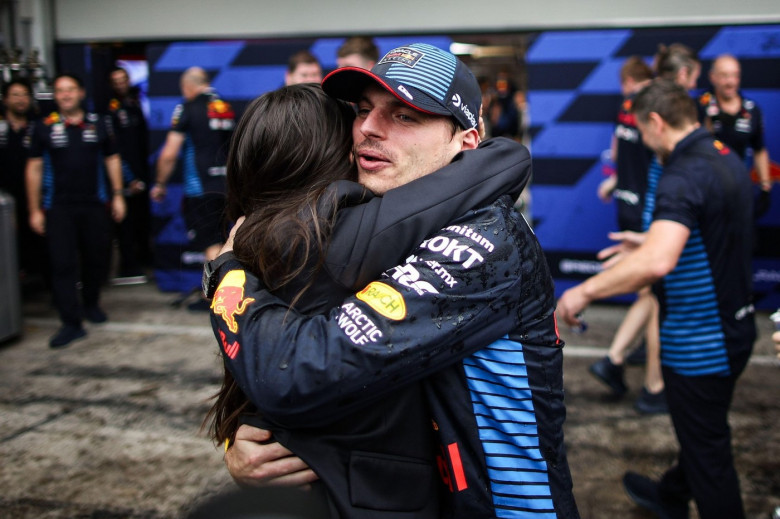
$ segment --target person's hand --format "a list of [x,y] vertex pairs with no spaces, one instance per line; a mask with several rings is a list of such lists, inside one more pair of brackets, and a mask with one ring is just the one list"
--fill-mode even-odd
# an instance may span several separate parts
[[46,221],[44,210],[38,209],[29,213],[29,225],[32,230],[37,234],[42,236],[45,235],[45,219]]
[[156,202],[160,202],[164,200],[167,194],[167,188],[165,184],[155,183],[150,191],[150,198]]
[[771,204],[771,184],[767,190],[763,186],[758,194],[754,204],[754,212],[755,218],[759,218],[765,215],[769,211]]
[[617,178],[615,175],[611,175],[606,178],[602,180],[597,189],[597,194],[600,200],[605,203],[609,203],[612,199],[612,194],[616,186],[617,182]]
[[299,458],[290,451],[277,442],[267,443],[272,437],[269,431],[244,424],[237,431],[235,441],[225,454],[225,462],[229,472],[238,485],[245,487],[274,486],[286,486],[307,487],[319,477]]
[[780,359],[780,331],[775,331],[772,336],[772,340],[774,341],[775,345],[775,350],[778,358]]
[[245,220],[245,216],[240,216],[237,220],[230,232],[228,238],[220,250],[218,254],[219,255],[233,250],[234,239],[236,234],[237,230]]
[[142,192],[146,189],[146,185],[143,181],[139,180],[133,180],[128,184],[127,188],[130,195],[134,195],[138,194]]
[[119,195],[115,195],[112,199],[111,206],[111,215],[113,220],[118,223],[124,219],[126,212],[126,206],[125,201],[123,197]]
[[585,295],[582,285],[577,285],[564,292],[558,300],[556,311],[559,320],[563,320],[568,325],[574,327],[582,327],[580,316],[590,302]]
[[640,233],[632,231],[622,231],[620,232],[612,232],[608,234],[608,238],[619,243],[605,248],[601,250],[597,253],[597,259],[603,262],[602,267],[607,269],[613,266],[621,260],[627,254],[639,247],[644,241],[646,236],[645,233]]

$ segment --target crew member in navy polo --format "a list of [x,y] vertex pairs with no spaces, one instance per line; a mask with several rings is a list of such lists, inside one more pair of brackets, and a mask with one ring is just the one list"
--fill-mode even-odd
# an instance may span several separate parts
[[[110,239],[110,214],[117,223],[124,218],[126,209],[122,191],[121,164],[109,118],[86,112],[80,106],[86,94],[81,79],[69,74],[61,74],[54,80],[54,98],[58,109],[36,123],[32,130],[30,154],[26,167],[30,227],[37,233],[46,236],[51,260],[53,297],[63,325],[50,340],[50,348],[63,347],[87,334],[81,324],[83,317],[94,323],[104,322],[108,318],[99,306],[100,287],[108,272]],[[80,280],[82,284],[81,294],[83,305],[79,302],[77,284]]]
[[[161,201],[167,195],[166,184],[173,173],[181,151],[184,181],[184,198],[183,209],[188,236],[192,250],[204,251],[205,261],[210,261],[217,256],[224,240],[222,222],[225,205],[226,181],[226,160],[227,148],[234,126],[234,113],[229,103],[221,99],[211,87],[207,73],[199,67],[191,67],[181,75],[180,86],[185,102],[177,106],[172,117],[172,124],[157,162],[156,182],[150,192],[152,200]],[[190,310],[208,310],[210,304],[204,299],[189,305]]]
[[151,261],[151,241],[150,203],[147,186],[150,182],[148,160],[148,129],[144,113],[142,109],[139,88],[131,86],[129,75],[126,70],[116,66],[109,74],[110,85],[113,95],[108,104],[108,111],[116,137],[118,149],[122,161],[124,186],[127,208],[127,214],[125,220],[116,226],[120,257],[118,277],[113,280],[113,284],[127,284],[142,283],[146,281],[142,265]]
[[2,100],[5,111],[0,117],[0,190],[7,192],[14,200],[17,225],[16,244],[20,270],[26,278],[29,274],[42,274],[46,283],[48,274],[46,247],[45,240],[31,230],[28,224],[27,198],[25,184],[25,169],[29,147],[29,130],[33,113],[33,95],[31,87],[28,82],[22,79],[14,79],[2,86]]
[[769,155],[764,140],[764,124],[761,110],[755,101],[742,96],[740,91],[741,69],[739,62],[734,56],[726,54],[717,57],[711,66],[709,77],[714,92],[706,92],[699,97],[699,105],[700,117],[706,127],[720,140],[727,145],[744,160],[748,157],[748,149],[752,150],[752,162],[758,176],[760,187],[755,209],[756,215],[761,216],[768,211],[772,186]]
[[752,208],[750,181],[738,156],[699,125],[695,105],[684,88],[667,80],[658,80],[639,92],[632,108],[644,143],[656,153],[664,167],[655,188],[649,184],[645,210],[652,208],[652,223],[640,243],[621,243],[623,257],[616,264],[563,293],[558,302],[558,315],[570,326],[579,323],[579,315],[591,301],[632,291],[652,282],[660,304],[661,361],[669,411],[680,447],[678,463],[666,471],[659,482],[629,471],[623,478],[624,488],[635,502],[662,517],[687,519],[690,499],[695,501],[700,519],[745,518],[732,451],[728,415],[736,382],[747,364],[756,336],[752,290],[751,250]]

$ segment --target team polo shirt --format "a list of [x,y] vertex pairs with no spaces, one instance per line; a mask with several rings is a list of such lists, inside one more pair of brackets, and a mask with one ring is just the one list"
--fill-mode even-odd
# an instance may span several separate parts
[[[752,233],[752,201],[750,180],[739,157],[704,129],[700,128],[692,132],[679,143],[666,161],[655,192],[653,221],[670,220],[683,224],[690,229],[690,236],[675,268],[655,286],[661,306],[661,363],[683,376],[730,375],[729,356],[749,351],[756,334],[753,316],[751,257]],[[652,188],[647,193],[653,198]]]
[[184,184],[184,195],[191,197],[200,196],[207,193],[224,193],[226,189],[226,160],[229,142],[234,126],[235,115],[229,103],[224,101],[212,90],[199,94],[195,99],[178,105],[174,111],[171,130],[185,135],[184,147],[182,151]]
[[618,209],[618,223],[621,230],[642,231],[642,213],[647,184],[648,169],[651,161],[652,153],[642,142],[640,133],[636,125],[636,118],[631,112],[632,98],[627,98],[621,105],[614,134],[616,139],[616,160],[617,184],[612,196],[616,200]]
[[706,118],[711,121],[713,135],[733,149],[744,160],[748,147],[757,152],[765,147],[764,138],[764,125],[761,111],[754,101],[742,97],[742,103],[739,111],[735,115],[724,112],[718,104],[716,96],[708,92],[699,97],[699,105],[701,118]]
[[118,152],[108,117],[101,117],[94,113],[86,113],[80,124],[68,124],[60,113],[54,112],[43,120],[36,122],[32,132],[30,147],[30,157],[43,158],[44,163],[43,180],[43,207],[48,208],[55,204],[63,204],[108,201],[108,188],[104,163],[105,158]]
[[108,113],[111,117],[114,131],[116,135],[117,145],[123,164],[123,174],[125,183],[135,180],[149,181],[148,166],[147,167],[148,132],[145,118],[138,95],[137,89],[133,89],[128,96],[112,98],[109,102]]

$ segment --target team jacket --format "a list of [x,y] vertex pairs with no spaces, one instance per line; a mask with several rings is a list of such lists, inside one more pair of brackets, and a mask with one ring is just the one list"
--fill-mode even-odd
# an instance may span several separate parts
[[691,376],[731,374],[729,357],[738,357],[750,352],[756,336],[752,298],[752,274],[751,265],[753,220],[750,179],[737,155],[701,127],[680,141],[666,160],[656,190],[649,190],[653,220],[671,220],[690,228],[690,236],[673,271],[655,285],[660,304],[661,362],[682,375]]
[[[305,315],[288,309],[284,301],[266,291],[258,279],[233,261],[221,269],[222,281],[216,293],[212,321],[227,358],[225,362],[242,388],[266,419],[289,431],[323,429],[351,416],[357,421],[397,393],[416,385],[424,395],[430,424],[439,442],[435,460],[446,493],[440,517],[499,517],[578,517],[571,493],[571,483],[563,445],[562,426],[565,413],[562,400],[561,346],[554,323],[554,296],[550,274],[540,248],[530,228],[512,208],[513,198],[505,196],[446,223],[375,281],[368,282],[324,315]],[[353,474],[349,466],[348,480],[359,488],[331,489],[335,499],[369,506],[395,485],[371,487],[377,492],[367,492],[369,470]],[[333,466],[319,463],[324,454],[312,440],[291,448],[323,477]],[[379,250],[391,256],[401,253],[390,240],[381,239]],[[383,230],[372,221],[364,227],[379,237]],[[471,174],[484,171],[489,163],[477,163]],[[350,463],[361,467],[361,457],[350,457]],[[409,420],[397,430],[405,435]],[[523,148],[525,169],[531,165]],[[230,293],[227,305],[218,301]],[[363,280],[359,273],[346,279]],[[351,222],[360,228],[362,219]]]

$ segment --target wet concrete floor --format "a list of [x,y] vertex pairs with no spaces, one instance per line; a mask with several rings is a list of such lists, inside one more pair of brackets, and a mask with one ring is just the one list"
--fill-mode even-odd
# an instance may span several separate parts
[[[60,326],[45,291],[25,286],[23,337],[0,346],[0,518],[179,518],[204,499],[233,485],[223,465],[221,448],[214,447],[199,428],[221,376],[216,346],[206,315],[171,306],[178,294],[159,292],[153,284],[106,287],[102,300],[110,322],[87,326],[89,336],[60,351],[48,349],[48,339]],[[626,309],[619,305],[593,305],[587,312],[589,331],[577,335],[565,330],[565,383],[568,413],[566,436],[578,504],[584,519],[636,519],[653,517],[632,504],[619,484],[626,469],[657,476],[675,460],[676,444],[668,415],[639,416],[631,406],[642,385],[642,367],[628,367],[629,394],[619,402],[609,400],[606,389],[588,374],[587,367],[603,354]],[[780,502],[780,364],[771,352],[768,311],[757,314],[760,333],[753,359],[739,383],[731,414],[737,465],[748,518],[767,519]]]

